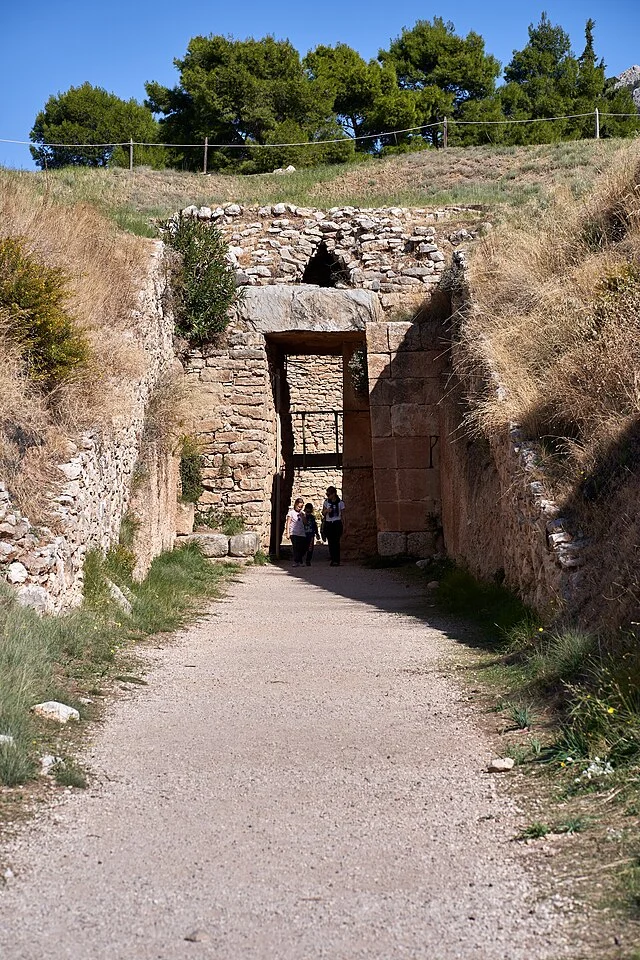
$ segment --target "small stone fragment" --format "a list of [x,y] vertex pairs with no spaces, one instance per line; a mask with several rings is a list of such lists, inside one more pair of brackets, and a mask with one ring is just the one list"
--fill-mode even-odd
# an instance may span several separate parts
[[49,775],[53,767],[59,764],[64,764],[64,761],[62,757],[51,755],[44,755],[40,760],[40,771],[42,775]]
[[55,701],[48,701],[32,706],[33,712],[42,717],[48,719],[64,724],[71,720],[80,720],[79,712],[75,709],[59,702]]
[[26,568],[22,563],[15,561],[9,565],[7,576],[8,582],[14,584],[20,584],[25,582],[28,577],[28,572]]
[[52,597],[44,587],[36,585],[26,585],[19,588],[16,592],[16,598],[18,603],[23,606],[33,609],[40,615],[51,614],[54,610],[54,603]]
[[190,942],[195,942],[195,943],[208,941],[210,937],[207,931],[201,928],[198,928],[193,931],[185,936],[183,940]]
[[487,771],[490,772],[506,772],[512,769],[515,764],[515,759],[508,757],[503,758],[494,758],[488,766]]

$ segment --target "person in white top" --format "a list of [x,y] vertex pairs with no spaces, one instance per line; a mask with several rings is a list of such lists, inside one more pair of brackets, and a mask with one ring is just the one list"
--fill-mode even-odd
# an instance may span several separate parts
[[302,498],[299,497],[295,499],[292,509],[291,507],[287,514],[285,528],[285,536],[291,540],[292,544],[294,566],[298,567],[302,565],[302,561],[305,554],[307,545],[305,528],[304,523],[304,515],[302,511],[304,502]]
[[334,486],[329,486],[326,491],[326,498],[323,504],[322,511],[324,530],[328,545],[331,566],[340,566],[340,541],[345,529],[344,517],[345,503],[340,499]]

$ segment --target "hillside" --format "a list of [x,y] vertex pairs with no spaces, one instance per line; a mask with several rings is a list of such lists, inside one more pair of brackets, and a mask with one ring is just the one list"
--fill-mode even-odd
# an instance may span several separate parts
[[374,206],[396,205],[423,206],[457,204],[477,204],[497,218],[522,209],[544,209],[556,192],[565,192],[574,197],[582,197],[600,171],[607,168],[615,154],[629,144],[627,140],[601,140],[506,148],[476,147],[420,152],[382,160],[369,160],[347,166],[339,165],[311,168],[284,175],[224,176],[135,169],[131,172],[120,168],[107,169],[70,168],[52,173],[1,173],[2,178],[25,180],[30,190],[66,203],[87,202],[97,206],[124,228],[146,235],[155,235],[154,222],[189,204],[208,205],[229,201],[260,204],[281,201],[327,208],[335,205]]

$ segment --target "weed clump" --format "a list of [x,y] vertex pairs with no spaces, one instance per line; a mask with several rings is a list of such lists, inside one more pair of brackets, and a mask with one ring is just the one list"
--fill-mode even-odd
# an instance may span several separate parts
[[198,511],[195,518],[196,526],[205,526],[222,533],[230,537],[244,532],[245,528],[245,522],[243,517],[223,510],[217,510],[213,509],[202,511]]
[[166,242],[181,255],[182,260],[174,275],[174,291],[176,311],[176,332],[192,344],[199,345],[212,341],[225,330],[228,323],[228,312],[237,297],[235,272],[226,259],[227,245],[218,230],[192,217],[178,215],[162,225],[163,236]]
[[55,764],[52,769],[53,774],[57,783],[62,786],[72,787],[78,789],[86,789],[88,783],[86,774],[78,764],[70,760],[65,760]]
[[180,460],[181,500],[185,503],[197,503],[203,493],[202,452],[196,440],[190,436],[184,436],[181,441],[180,452]]

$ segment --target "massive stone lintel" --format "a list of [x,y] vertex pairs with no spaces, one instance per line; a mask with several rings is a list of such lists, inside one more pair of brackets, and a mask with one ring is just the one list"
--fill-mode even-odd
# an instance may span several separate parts
[[243,298],[238,307],[239,318],[247,323],[251,329],[264,335],[271,335],[291,333],[337,333],[350,334],[364,331],[367,323],[374,322],[382,318],[379,298],[374,292],[360,289],[345,290],[312,286],[280,285],[246,288]]

